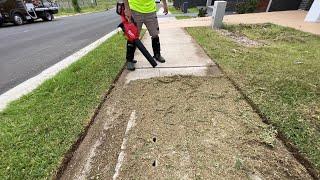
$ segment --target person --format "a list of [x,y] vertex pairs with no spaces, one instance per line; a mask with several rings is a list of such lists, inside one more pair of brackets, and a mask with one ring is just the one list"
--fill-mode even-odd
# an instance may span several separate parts
[[[165,59],[161,55],[160,51],[161,51],[160,45],[159,32],[159,26],[156,11],[156,4],[155,0],[124,0],[126,18],[131,22],[132,20],[137,25],[139,33],[140,33],[143,24],[145,24],[151,37],[153,53],[154,53],[154,59],[160,63],[164,63]],[[135,71],[135,66],[136,60],[134,60],[134,54],[137,47],[132,43],[127,40],[127,50],[126,55],[127,65],[127,69],[131,71]],[[166,0],[162,0],[163,4],[164,14],[167,15],[168,13],[168,6]]]

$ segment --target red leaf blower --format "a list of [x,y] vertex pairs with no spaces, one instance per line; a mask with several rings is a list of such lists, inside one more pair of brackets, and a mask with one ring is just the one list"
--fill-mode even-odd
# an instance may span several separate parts
[[139,32],[137,26],[136,27],[135,23],[131,22],[128,21],[125,15],[125,8],[124,3],[117,3],[117,10],[116,8],[117,14],[118,14],[122,17],[121,18],[122,23],[117,27],[120,27],[124,33],[124,34],[128,40],[129,41],[135,44],[136,46],[142,53],[152,66],[153,68],[157,66],[157,64],[153,57],[152,57],[148,51],[142,43],[139,38]]

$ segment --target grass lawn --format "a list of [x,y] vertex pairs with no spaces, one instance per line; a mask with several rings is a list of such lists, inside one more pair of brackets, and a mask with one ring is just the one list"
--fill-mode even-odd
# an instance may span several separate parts
[[[179,9],[174,8],[176,7],[170,6],[168,8],[170,13],[171,12],[173,14],[183,14],[183,12]],[[194,7],[193,8],[189,8],[188,11],[188,13],[198,13],[199,12],[198,8]]]
[[[97,6],[87,7],[85,7],[81,8],[81,12],[79,13],[85,13],[98,12],[105,11],[111,8],[115,7],[116,3],[116,1],[114,0],[97,0]],[[58,15],[57,13],[56,16],[69,15],[73,15],[78,13],[73,10],[74,9],[63,9],[61,8],[60,7]]]
[[103,97],[104,94],[125,63],[125,39],[119,34],[109,39],[97,48],[53,78],[44,83],[33,92],[10,104],[6,110],[0,113],[0,179],[49,179],[54,173],[62,160],[64,155],[82,132],[89,121],[95,109]]
[[179,20],[184,19],[189,19],[194,18],[196,17],[188,16],[175,16],[175,18]]
[[192,28],[188,28],[187,30],[205,50],[209,56],[217,62],[224,70],[242,89],[246,94],[258,107],[263,114],[268,117],[274,126],[285,134],[299,149],[303,153],[314,163],[318,170],[320,170],[320,49],[320,37],[292,29],[269,24],[263,25],[232,25],[224,27],[233,32],[244,35],[253,40],[261,40],[267,44],[263,46],[251,47],[244,46],[212,30],[208,27]]

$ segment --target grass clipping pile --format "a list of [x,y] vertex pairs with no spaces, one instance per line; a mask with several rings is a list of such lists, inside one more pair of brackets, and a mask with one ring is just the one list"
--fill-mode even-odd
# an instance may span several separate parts
[[266,44],[266,42],[252,40],[245,36],[241,34],[229,31],[225,29],[217,29],[216,31],[221,34],[230,38],[235,42],[241,45],[248,47],[258,47]]
[[121,93],[121,97],[118,105],[127,110],[136,110],[137,115],[136,126],[131,130],[128,141],[124,163],[121,168],[120,179],[136,179],[142,178],[159,179],[163,178],[174,179],[233,179],[311,179],[304,167],[295,160],[280,141],[275,138],[276,131],[263,123],[228,80],[222,77],[217,78],[209,77],[189,77],[173,76],[175,77],[141,80],[132,82],[123,89],[117,90],[116,94]]

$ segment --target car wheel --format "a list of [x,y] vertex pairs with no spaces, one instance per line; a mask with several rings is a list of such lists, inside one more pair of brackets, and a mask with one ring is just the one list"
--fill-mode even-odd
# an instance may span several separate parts
[[44,17],[42,19],[45,21],[52,21],[53,20],[53,16],[50,12],[46,11],[44,13]]
[[23,19],[21,15],[17,13],[15,13],[13,17],[13,20],[15,21],[13,21],[15,25],[22,25],[24,23]]

